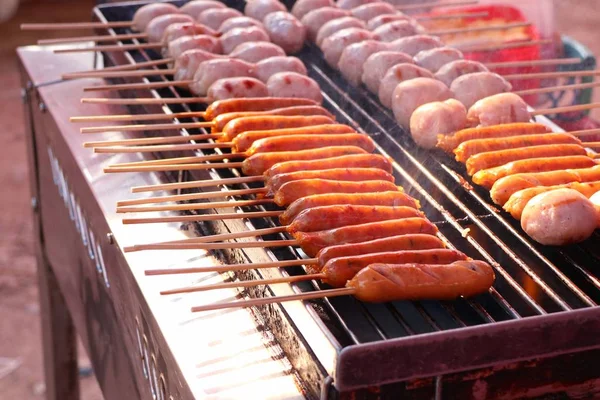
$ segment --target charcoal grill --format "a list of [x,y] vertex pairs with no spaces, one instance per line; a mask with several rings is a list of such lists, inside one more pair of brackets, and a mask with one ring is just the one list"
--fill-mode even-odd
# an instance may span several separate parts
[[[450,302],[398,302],[387,304],[363,304],[350,297],[276,304],[234,312],[250,333],[259,333],[256,366],[240,365],[256,371],[266,359],[274,371],[254,379],[278,383],[280,397],[335,398],[562,398],[597,395],[600,391],[598,360],[600,353],[600,311],[595,307],[600,298],[600,281],[595,270],[600,255],[598,233],[584,243],[558,248],[543,247],[527,237],[514,219],[491,204],[488,193],[471,184],[462,166],[441,152],[419,150],[391,116],[366,89],[351,87],[337,72],[328,67],[317,48],[308,44],[299,56],[322,87],[326,106],[340,120],[374,136],[379,152],[394,158],[396,181],[421,202],[424,212],[450,244],[473,258],[484,259],[496,267],[497,281],[490,292],[473,299]],[[74,394],[73,368],[65,369],[68,385],[55,367],[73,362],[71,318],[89,353],[106,398],[201,398],[211,394],[218,397],[225,385],[206,390],[211,377],[194,374],[189,367],[214,362],[213,355],[203,356],[205,332],[222,329],[227,313],[213,313],[205,316],[189,314],[189,305],[235,295],[233,291],[222,294],[159,298],[159,290],[201,281],[223,279],[219,276],[150,278],[142,276],[142,269],[169,265],[175,267],[295,259],[302,256],[295,248],[251,249],[204,254],[200,251],[124,253],[119,249],[127,245],[182,238],[184,234],[213,234],[276,226],[272,218],[218,222],[178,225],[123,227],[113,211],[115,201],[125,199],[129,187],[143,184],[238,176],[237,170],[200,171],[156,174],[101,174],[103,165],[138,160],[136,155],[95,156],[79,147],[84,140],[67,121],[68,116],[90,114],[91,107],[80,106],[81,89],[94,80],[60,82],[60,73],[88,69],[98,61],[86,56],[52,55],[48,50],[20,49],[24,72],[24,91],[31,130],[30,156],[36,220],[38,225],[41,282],[48,313],[54,320],[45,322],[48,379],[58,399]],[[94,9],[93,18],[103,21],[129,20],[142,2],[103,5]],[[305,282],[294,286],[276,285],[245,290],[245,296],[261,297],[319,290],[319,283]],[[104,54],[103,63],[121,65],[159,58],[153,51]],[[304,273],[301,267],[233,273],[228,279],[257,279]],[[167,88],[150,91],[122,92],[123,97],[177,97],[190,95],[184,90]],[[132,111],[143,113],[201,111],[203,105],[142,106]],[[153,134],[193,134],[195,130],[157,132]],[[104,112],[123,113],[123,107],[104,107]],[[227,1],[228,5],[242,10],[242,1]],[[186,155],[180,152],[152,155],[168,157]],[[265,210],[270,207],[245,207],[242,211]],[[285,238],[282,234],[265,236],[264,240]],[[222,348],[236,343],[222,339]],[[110,33],[127,33],[126,29],[113,29]],[[247,392],[249,398],[262,398],[254,392]],[[39,69],[42,62],[55,68]],[[131,136],[119,131],[114,138]],[[240,184],[226,189],[252,187]],[[153,82],[164,78],[143,78]]]

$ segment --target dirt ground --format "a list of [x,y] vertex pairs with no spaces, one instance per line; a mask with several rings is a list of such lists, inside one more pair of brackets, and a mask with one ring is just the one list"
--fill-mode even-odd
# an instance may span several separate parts
[[[33,249],[28,187],[28,174],[25,156],[24,128],[16,57],[14,51],[16,46],[34,43],[42,35],[38,31],[24,34],[17,29],[21,22],[76,21],[88,20],[92,0],[38,0],[22,3],[18,13],[11,21],[0,25],[0,87],[4,89],[0,93],[0,120],[2,124],[2,143],[0,147],[0,182],[2,186],[0,193],[0,306],[0,390],[0,399],[42,399],[44,392],[37,287]],[[559,31],[569,35],[588,46],[595,55],[600,54],[600,43],[597,39],[598,29],[596,25],[600,19],[600,0],[556,0],[556,26]],[[102,398],[93,376],[82,378],[82,399],[93,400]],[[89,365],[82,350],[81,355],[81,366]],[[600,90],[596,90],[596,101],[600,101]],[[594,112],[595,117],[600,119],[600,112]]]

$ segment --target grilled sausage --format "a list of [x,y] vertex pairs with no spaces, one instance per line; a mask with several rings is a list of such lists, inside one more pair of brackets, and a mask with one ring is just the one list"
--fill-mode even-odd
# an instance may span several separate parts
[[254,116],[299,116],[306,115],[304,116],[321,115],[326,116],[332,119],[336,118],[325,109],[319,106],[293,106],[264,111],[255,111],[235,112],[222,114],[213,119],[213,123],[212,130],[215,132],[221,132],[227,123],[238,118]]
[[231,8],[225,7],[227,8],[214,8],[208,9],[202,12],[196,17],[198,22],[210,27],[214,30],[219,29],[223,22],[231,18],[243,16],[243,14],[237,10]]
[[261,175],[274,165],[281,162],[292,160],[312,160],[323,159],[352,154],[368,154],[365,150],[354,146],[337,146],[333,147],[326,147],[318,149],[314,149],[299,151],[280,152],[270,153],[258,153],[244,160],[242,170],[244,174],[251,176]]
[[453,81],[459,77],[468,74],[480,72],[489,72],[488,68],[483,64],[479,62],[471,60],[457,59],[457,60],[449,62],[439,68],[435,74],[435,78],[440,80],[450,87]]
[[362,42],[366,40],[373,39],[373,33],[363,28],[351,28],[353,27],[340,30],[325,39],[320,47],[323,53],[323,55],[327,63],[333,68],[337,68],[341,55],[348,46],[352,44]]
[[430,78],[415,78],[398,84],[392,94],[392,110],[398,125],[407,130],[410,128],[410,120],[413,113],[419,106],[436,101],[444,101],[453,97],[453,93],[441,82]]
[[165,57],[177,58],[186,51],[194,49],[201,49],[211,53],[220,54],[222,53],[222,48],[220,42],[216,37],[209,35],[195,35],[191,36],[184,36],[169,42],[163,53]]
[[250,156],[256,153],[265,152],[289,151],[315,149],[316,148],[336,146],[354,146],[359,147],[370,153],[375,150],[375,144],[371,138],[366,134],[350,133],[351,134],[327,135],[318,138],[313,135],[295,135],[264,138],[257,141],[246,151],[246,155]]
[[524,189],[541,186],[551,186],[565,184],[573,182],[587,182],[600,180],[600,166],[593,166],[595,167],[580,169],[569,169],[535,173],[522,173],[504,177],[495,182],[490,191],[490,195],[492,199],[496,204],[503,205],[510,197],[514,193]]
[[229,99],[220,101],[216,101],[206,108],[205,120],[212,120],[222,114],[234,112],[241,112],[264,111],[296,106],[313,106],[318,105],[313,101],[308,99],[294,98],[280,98],[265,97],[261,98],[249,98]]
[[153,4],[148,4],[141,7],[135,12],[133,17],[132,22],[134,29],[140,32],[144,32],[148,24],[155,18],[162,15],[173,14],[179,13],[179,9],[175,5],[167,3],[155,3]]
[[233,147],[236,152],[246,152],[252,145],[256,141],[264,138],[285,136],[292,135],[323,135],[336,134],[355,133],[354,128],[343,124],[330,124],[326,125],[321,125],[306,127],[257,131],[250,131],[244,132],[236,136],[232,141]]
[[268,130],[302,127],[327,124],[333,124],[336,122],[329,117],[323,116],[257,116],[253,117],[245,117],[236,119],[231,121],[222,128],[223,135],[219,140],[224,142],[233,140],[238,134],[249,131]]
[[270,77],[266,83],[271,96],[276,97],[295,97],[312,99],[321,105],[323,99],[319,85],[312,79],[304,75],[292,72],[280,72]]
[[360,84],[362,75],[364,70],[364,64],[370,55],[383,50],[389,50],[390,43],[373,40],[365,40],[348,46],[344,49],[340,57],[337,67],[344,77],[352,84],[356,86]]
[[244,14],[249,17],[257,20],[258,21],[263,21],[268,14],[276,12],[287,12],[286,6],[277,0],[248,0],[244,8]]
[[451,264],[444,265],[406,264],[395,265],[387,264],[373,264],[362,270],[352,279],[348,282],[347,287],[355,289],[354,295],[358,300],[366,302],[384,302],[406,300],[452,300],[461,296],[469,297],[486,292],[493,285],[495,278],[494,271],[490,265],[482,261],[468,260],[470,261],[457,261]]
[[183,5],[179,8],[179,12],[190,16],[196,18],[199,14],[208,9],[215,8],[226,8],[226,5],[218,1],[210,0],[192,0]]
[[219,58],[203,61],[194,75],[193,82],[189,86],[191,92],[199,96],[205,96],[212,84],[220,79],[239,77],[247,77],[256,78],[253,65],[244,61],[237,59]]
[[489,126],[512,123],[524,122],[529,122],[531,119],[527,104],[521,97],[513,93],[501,93],[478,100],[469,110],[468,115],[469,126]]
[[531,158],[562,156],[573,155],[587,155],[586,150],[580,145],[566,144],[568,145],[545,145],[517,148],[505,150],[481,153],[470,157],[466,162],[467,172],[470,176],[481,170],[499,166],[513,161]]
[[320,231],[338,228],[344,226],[348,226],[380,221],[416,217],[423,217],[423,212],[410,207],[367,206],[359,205],[334,205],[308,209],[299,214],[287,228],[288,232],[309,232]]
[[565,169],[574,169],[591,167],[598,164],[593,159],[587,156],[565,156],[563,157],[535,158],[515,161],[493,168],[481,170],[474,174],[472,178],[473,182],[488,189],[492,188],[495,182],[504,177],[511,175],[522,173],[533,173],[551,171],[555,171]]
[[272,167],[265,173],[265,177],[269,179],[276,175],[291,172],[309,170],[318,170],[336,168],[377,168],[385,170],[391,173],[392,169],[392,164],[386,157],[375,154],[356,154],[343,157],[335,157],[324,159],[297,161],[293,161],[283,162]]
[[554,144],[581,144],[581,141],[574,136],[566,133],[550,133],[542,135],[538,134],[528,135],[522,135],[503,138],[479,139],[470,140],[462,143],[454,150],[456,160],[460,162],[464,162],[471,156],[481,153],[515,148]]
[[301,19],[308,13],[313,10],[314,10],[326,7],[335,7],[335,3],[331,0],[299,0],[294,3],[291,12],[296,18]]
[[451,152],[455,149],[462,143],[470,140],[479,139],[501,138],[513,136],[538,134],[552,132],[546,125],[535,123],[511,123],[492,126],[469,128],[458,131],[453,135],[442,135],[438,136],[438,141],[437,146],[447,152]]
[[[279,216],[280,222],[284,225],[290,224],[298,214],[307,209],[315,207],[334,205],[361,205],[384,206],[404,206],[411,207],[416,209],[420,208],[420,202],[399,190],[394,191],[352,194],[350,193],[333,193],[321,194],[303,197],[295,201],[289,205],[284,213]],[[298,171],[304,173],[307,171]]]
[[266,183],[268,190],[266,197],[272,197],[285,183],[297,180],[306,179],[320,179],[344,181],[360,181],[385,180],[393,183],[395,179],[393,175],[383,170],[376,168],[335,168],[331,169],[306,171],[298,171],[284,174],[276,175],[269,179]]
[[168,43],[179,38],[184,36],[203,35],[217,36],[218,34],[210,28],[203,25],[192,22],[184,23],[174,23],[170,25],[166,28],[160,41],[165,47],[168,46]]
[[383,78],[389,69],[395,65],[407,63],[409,64],[413,63],[413,58],[403,52],[387,51],[382,51],[370,55],[366,60],[363,66],[363,73],[361,79],[362,83],[372,92],[376,94],[379,92],[379,88]]
[[363,5],[380,1],[381,0],[339,0],[336,2],[336,6],[341,9],[346,10],[350,10]]
[[272,57],[285,56],[285,51],[275,44],[268,42],[244,42],[236,47],[229,55],[231,58],[235,58],[252,63],[257,63]]
[[374,37],[384,42],[391,42],[403,38],[415,35],[419,33],[419,28],[416,24],[403,20],[398,21],[393,21],[380,26],[373,31]]
[[260,42],[262,41],[269,42],[270,40],[268,33],[263,27],[251,26],[250,27],[238,28],[234,28],[223,34],[220,38],[222,49],[225,54],[229,54],[239,45],[246,42]]
[[193,80],[194,76],[200,65],[202,63],[209,60],[227,57],[222,55],[212,53],[202,49],[192,49],[184,52],[175,59],[174,66],[175,71],[174,78],[176,80]]
[[322,46],[325,40],[330,37],[339,32],[346,29],[351,28],[367,29],[366,24],[362,21],[354,17],[348,16],[332,20],[323,25],[319,30],[315,40],[315,42],[319,48],[323,49]]
[[433,74],[427,70],[413,64],[405,63],[400,63],[389,68],[381,80],[380,85],[379,83],[378,97],[381,103],[386,107],[391,108],[392,106],[392,94],[399,83],[421,77],[433,79]]
[[351,16],[350,12],[336,7],[323,7],[311,11],[305,14],[301,19],[301,23],[306,27],[308,39],[313,42],[315,41],[319,30],[323,25],[332,20],[347,16]]
[[366,22],[378,16],[386,14],[391,14],[397,12],[396,8],[392,5],[388,3],[377,1],[379,2],[373,2],[368,4],[364,4],[351,9],[351,12],[353,16],[361,20]]
[[269,95],[267,87],[265,84],[257,79],[250,77],[231,77],[229,78],[219,79],[210,86],[207,93],[207,97],[213,101],[237,98],[255,98],[253,97],[261,98]]
[[400,12],[396,11],[395,13],[385,14],[380,15],[371,19],[367,23],[367,28],[372,31],[385,24],[396,21],[407,21],[412,22],[413,20],[408,16]]
[[430,249],[426,250],[402,251],[374,253],[362,255],[336,258],[330,260],[325,264],[320,272],[326,276],[323,281],[334,287],[342,287],[350,280],[361,270],[374,263],[397,264],[417,263],[420,264],[448,264],[459,260],[463,261],[469,259],[466,255],[458,251],[449,249]]
[[394,236],[421,233],[435,235],[438,231],[437,227],[425,218],[407,218],[403,219],[383,221],[343,227],[325,231],[311,232],[296,232],[293,236],[298,242],[303,251],[310,257],[315,257],[318,252],[322,249],[330,246],[351,243],[359,243]]
[[[462,60],[464,57],[461,51],[450,47],[439,47],[422,51],[413,56],[416,64],[434,73],[438,72],[440,68],[451,62],[458,60]],[[448,83],[443,82],[448,86],[451,86],[452,81]]]
[[318,263],[307,267],[308,273],[319,273],[324,265],[326,265],[328,261],[342,257],[358,256],[375,253],[437,249],[443,249],[447,247],[437,236],[426,234],[408,234],[406,235],[395,236],[358,243],[336,245],[322,249],[317,255]]
[[449,88],[454,94],[455,98],[463,103],[466,108],[470,108],[478,101],[482,99],[486,99],[494,95],[508,92],[512,89],[512,85],[500,75],[490,72],[479,72],[461,76],[454,80]]
[[225,20],[218,28],[218,32],[222,34],[232,30],[232,29],[239,28],[256,27],[263,28],[263,24],[261,22],[249,17],[245,16],[240,16]]
[[182,23],[193,23],[195,19],[188,15],[182,14],[166,14],[157,17],[151,20],[147,26],[145,31],[148,36],[148,42],[162,42],[162,39],[166,30],[170,25]]
[[307,70],[303,62],[299,59],[295,57],[278,56],[267,58],[256,63],[254,71],[260,81],[267,82],[270,77],[278,73],[285,72],[293,72],[302,75],[307,75]]
[[532,198],[525,207],[522,214],[521,226],[528,235],[541,244],[559,246],[580,242],[589,238],[598,226],[599,218],[598,212],[591,201],[587,197],[575,190],[564,188],[542,193]]
[[398,190],[398,187],[392,182],[385,180],[378,180],[358,182],[350,181],[339,181],[323,179],[304,179],[302,180],[291,181],[282,185],[273,197],[275,203],[280,206],[286,206],[300,198],[317,194],[332,193],[361,193],[382,192]]
[[449,134],[455,132],[465,126],[467,110],[462,103],[455,99],[449,99],[442,102],[435,102],[427,103],[418,107],[412,114],[410,118],[410,132],[413,139],[420,147],[431,149],[436,147],[438,134]]
[[430,50],[434,48],[441,47],[443,44],[439,38],[437,37],[426,35],[413,35],[413,36],[402,38],[395,41],[391,43],[389,50],[398,51],[403,52],[410,55],[414,57],[419,53],[426,50]]
[[521,220],[524,209],[531,199],[540,194],[552,191],[558,189],[571,189],[580,193],[586,197],[590,197],[595,193],[600,190],[600,181],[596,181],[592,182],[587,182],[583,183],[577,182],[560,185],[535,187],[521,190],[511,195],[508,201],[504,204],[503,209],[511,214],[516,220]]
[[307,33],[306,29],[302,23],[295,17],[286,11],[281,11],[268,14],[263,20],[265,28],[269,35],[271,41],[280,46],[285,50],[287,54],[294,54],[300,51],[304,46],[304,42],[306,41]]

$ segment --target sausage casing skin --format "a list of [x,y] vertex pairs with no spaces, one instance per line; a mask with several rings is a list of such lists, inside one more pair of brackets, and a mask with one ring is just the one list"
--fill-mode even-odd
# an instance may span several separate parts
[[600,180],[600,166],[596,166],[591,168],[579,169],[560,170],[547,172],[511,175],[498,180],[492,187],[490,194],[492,199],[496,204],[503,205],[510,197],[514,193],[520,190],[540,186],[549,186],[565,184],[573,182],[587,182]]
[[568,169],[588,168],[597,165],[593,159],[587,156],[564,156],[560,157],[533,158],[515,161],[496,167],[479,171],[473,175],[472,179],[475,183],[488,189],[492,187],[496,181],[504,177],[520,173],[533,173],[553,171]]
[[373,154],[355,154],[351,155],[338,157],[332,156],[331,158],[311,160],[290,161],[282,162],[273,166],[265,173],[265,177],[269,179],[276,175],[297,171],[318,170],[336,168],[376,168],[384,170],[390,173],[392,172],[392,165],[388,158],[381,155]]
[[464,162],[470,157],[477,154],[487,152],[523,147],[535,146],[553,144],[581,144],[581,141],[574,136],[566,133],[550,133],[542,135],[538,134],[528,135],[522,135],[503,138],[479,139],[474,139],[461,143],[454,151],[456,160],[460,162]]
[[309,273],[319,273],[321,269],[328,261],[336,258],[363,255],[374,253],[416,250],[441,249],[446,248],[445,243],[436,236],[428,234],[408,234],[404,235],[394,236],[358,243],[336,245],[324,248],[317,255],[318,263],[315,265],[306,266]]
[[268,116],[314,116],[319,115],[328,117],[335,121],[335,116],[321,106],[307,105],[309,106],[295,106],[273,109],[274,110],[258,111],[245,111],[233,112],[221,114],[213,119],[212,131],[216,133],[221,132],[228,122],[238,118],[263,115]]
[[250,117],[244,117],[235,119],[229,122],[224,126],[222,131],[223,135],[218,140],[222,142],[227,142],[232,140],[238,135],[243,132],[250,131],[279,129],[328,124],[335,124],[334,120],[325,116],[252,116]]
[[295,218],[299,214],[304,210],[316,207],[332,205],[368,205],[391,206],[404,206],[411,207],[416,209],[420,208],[419,201],[400,191],[389,191],[387,192],[380,192],[353,194],[351,193],[330,193],[314,195],[303,197],[295,201],[287,207],[286,211],[278,217],[282,225],[289,225]]
[[265,138],[272,137],[299,135],[322,135],[337,134],[354,133],[357,131],[348,125],[340,124],[328,124],[324,125],[318,125],[314,126],[293,128],[269,130],[248,131],[238,135],[231,141],[235,152],[245,152],[252,146],[255,141]]
[[425,218],[405,218],[403,219],[383,221],[343,227],[325,231],[309,232],[297,232],[292,235],[298,242],[303,251],[310,257],[315,257],[320,250],[326,247],[349,243],[357,243],[394,236],[419,233],[435,235],[438,231],[437,227]]
[[271,178],[265,183],[268,190],[266,197],[273,196],[285,183],[297,180],[306,179],[320,179],[344,181],[360,181],[385,180],[393,183],[395,179],[393,175],[383,170],[375,168],[337,168],[333,169],[308,171],[298,171],[284,174],[276,175]]
[[290,181],[281,186],[274,196],[274,202],[280,206],[285,206],[290,204],[300,198],[316,194],[331,193],[355,193],[382,192],[391,191],[398,188],[393,182],[378,180],[358,182],[348,181],[341,181],[322,179],[304,179],[302,180]]
[[262,175],[275,164],[289,160],[309,160],[322,159],[339,156],[354,154],[369,154],[361,148],[353,146],[332,146],[323,148],[298,151],[263,153],[258,153],[251,156],[244,160],[242,168],[243,173],[249,176]]
[[484,153],[480,153],[469,158],[466,163],[467,172],[470,176],[481,170],[496,167],[513,161],[534,158],[574,155],[586,155],[587,153],[584,147],[577,145],[568,144],[566,145],[546,145],[526,147]]
[[402,206],[397,207],[381,206],[339,205],[325,206],[308,209],[301,212],[287,228],[288,232],[309,232],[333,229],[344,226],[348,226],[380,221],[425,216],[422,212],[414,208]]
[[296,106],[317,106],[318,104],[314,101],[309,99],[295,98],[262,97],[264,98],[239,98],[216,101],[206,108],[205,120],[212,120],[222,114],[234,112],[266,111],[280,108]]
[[372,264],[360,271],[352,280],[348,282],[347,287],[356,289],[354,295],[358,300],[366,302],[384,302],[406,300],[451,300],[462,296],[469,297],[486,292],[494,284],[495,276],[492,266],[482,261],[469,260],[467,261],[458,261],[445,265],[411,264]]
[[447,152],[451,152],[462,143],[469,140],[478,139],[498,138],[522,135],[526,135],[552,132],[549,128],[543,124],[531,123],[512,123],[507,124],[484,127],[467,128],[459,131],[452,135],[439,135],[437,146]]
[[351,133],[349,134],[343,134],[325,135],[318,138],[313,135],[299,135],[264,138],[257,141],[246,151],[246,155],[250,156],[256,153],[263,152],[293,151],[335,146],[354,146],[359,147],[370,153],[375,150],[375,143],[367,134]]
[[404,251],[373,253],[364,255],[352,256],[331,259],[324,265],[321,271],[326,277],[322,281],[334,287],[343,287],[350,280],[361,270],[374,263],[393,264],[405,264],[409,263],[428,264],[447,264],[456,261],[469,259],[466,255],[458,251],[450,249],[432,249],[428,250]]

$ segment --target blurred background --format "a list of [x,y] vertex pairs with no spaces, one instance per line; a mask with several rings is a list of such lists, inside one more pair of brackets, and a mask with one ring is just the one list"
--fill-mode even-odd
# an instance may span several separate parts
[[[0,146],[0,223],[0,333],[0,399],[40,399],[44,397],[43,371],[35,262],[33,247],[27,165],[25,158],[25,126],[23,118],[18,64],[15,49],[19,46],[33,45],[41,36],[39,31],[21,32],[18,25],[25,22],[64,22],[89,20],[94,0],[0,0],[0,94],[1,103],[0,114],[2,144]],[[502,1],[494,0],[493,3],[512,4],[518,6],[529,20],[535,23],[541,33],[548,36],[567,35],[588,48],[597,57],[600,53],[599,29],[600,13],[600,0],[536,0]],[[82,399],[91,400],[102,399],[83,349],[80,353]],[[74,32],[62,31],[58,32],[43,32],[43,38],[75,36],[88,33],[80,31]],[[600,110],[595,110],[590,115],[592,123],[600,118]],[[600,101],[600,90],[596,89],[593,94],[592,101]],[[482,0],[484,4],[492,1]]]

